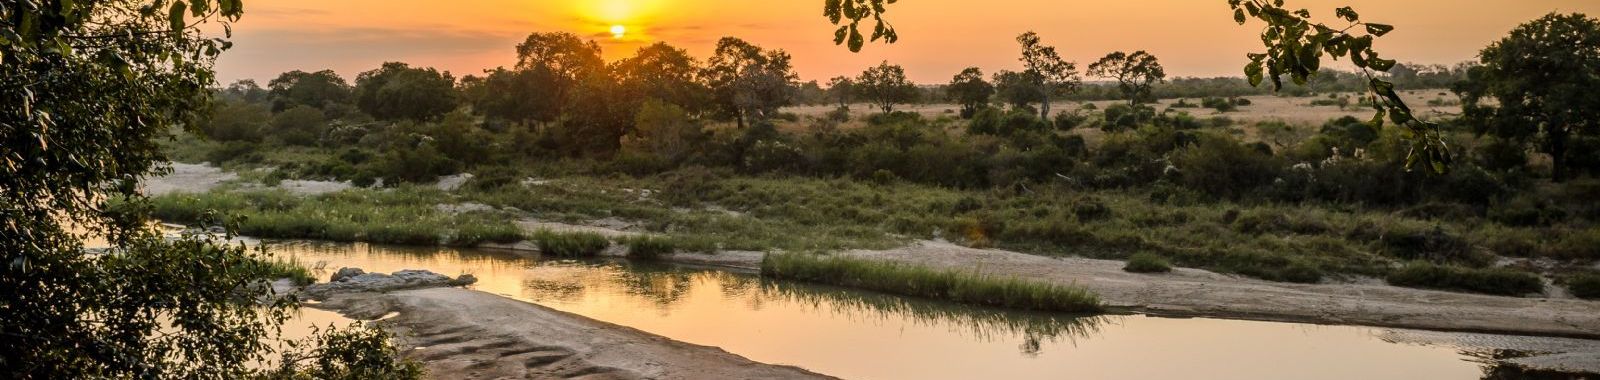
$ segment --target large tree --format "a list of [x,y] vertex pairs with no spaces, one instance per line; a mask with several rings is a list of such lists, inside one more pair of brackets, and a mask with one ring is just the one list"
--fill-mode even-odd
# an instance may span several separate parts
[[724,37],[718,43],[714,52],[702,74],[712,92],[715,111],[723,117],[734,119],[742,129],[746,125],[747,119],[764,120],[775,114],[779,108],[790,104],[797,76],[793,71],[790,55],[782,50],[766,50],[738,38]]
[[1596,136],[1600,131],[1600,53],[1600,22],[1583,14],[1562,15],[1553,13],[1516,27],[1509,35],[1485,48],[1480,54],[1480,66],[1469,70],[1469,79],[1455,88],[1462,95],[1466,117],[1485,133],[1519,143],[1533,143],[1550,156],[1553,168],[1552,179],[1562,181],[1571,176],[1569,143],[1577,136]]
[[272,111],[277,112],[303,105],[324,109],[331,105],[349,103],[352,93],[352,88],[343,78],[331,70],[308,72],[295,70],[282,74],[268,83],[269,94],[272,101]]
[[892,65],[885,61],[878,65],[868,68],[857,77],[855,87],[855,92],[877,106],[885,113],[893,112],[894,105],[907,103],[915,100],[919,93],[918,88],[906,78],[903,67],[896,65]]
[[946,93],[950,100],[962,106],[960,114],[962,118],[970,118],[983,107],[987,107],[995,91],[994,86],[985,80],[981,69],[973,66],[965,69],[953,77],[951,82],[946,88]]
[[827,92],[832,99],[837,103],[840,108],[847,108],[853,99],[855,83],[853,79],[845,76],[838,76],[829,80]]
[[[260,372],[250,367],[266,353],[264,342],[295,306],[289,299],[273,299],[269,289],[260,285],[270,276],[259,256],[244,249],[189,236],[170,241],[152,231],[137,184],[166,161],[157,142],[175,127],[192,127],[205,108],[215,80],[211,65],[229,42],[202,32],[199,23],[231,23],[244,13],[239,0],[60,1],[4,1],[0,10],[0,123],[0,290],[0,377],[14,379],[149,378],[223,379],[248,378]],[[331,365],[360,360],[364,376],[397,378],[416,377],[415,369],[385,375],[393,355],[333,350],[341,354],[320,358]],[[112,250],[86,251],[84,241],[88,234],[103,236]],[[384,344],[385,336],[358,334],[342,341]]]
[[596,42],[584,40],[572,33],[555,32],[551,33],[532,33],[516,48],[518,59],[516,70],[520,72],[516,77],[524,85],[535,87],[539,91],[531,101],[545,103],[526,108],[536,112],[530,119],[545,122],[553,121],[562,116],[569,101],[570,92],[591,75],[602,75],[606,67],[601,55],[601,48]]
[[1049,118],[1050,103],[1053,98],[1076,91],[1081,82],[1075,63],[1063,60],[1052,46],[1044,45],[1036,33],[1030,31],[1018,36],[1017,40],[1022,49],[1020,61],[1024,64],[1025,69],[1022,74],[1028,83],[1036,88],[1037,100],[1040,104],[1040,118]]
[[440,72],[432,68],[414,68],[405,63],[397,62],[383,63],[380,68],[362,73],[356,79],[355,95],[357,108],[376,118],[384,120],[407,119],[421,121],[436,120],[446,113],[455,109],[458,103],[454,79],[449,72]]
[[699,80],[700,68],[699,62],[684,50],[664,43],[659,42],[639,49],[635,56],[624,59],[614,64],[612,70],[616,76],[623,94],[639,103],[647,99],[655,99],[675,105],[685,110],[696,111],[704,110],[709,96],[705,87]]
[[1154,101],[1150,92],[1154,84],[1164,81],[1166,74],[1163,67],[1155,56],[1141,50],[1132,53],[1116,52],[1110,53],[1088,67],[1089,75],[1102,78],[1112,79],[1118,81],[1118,87],[1131,106]]

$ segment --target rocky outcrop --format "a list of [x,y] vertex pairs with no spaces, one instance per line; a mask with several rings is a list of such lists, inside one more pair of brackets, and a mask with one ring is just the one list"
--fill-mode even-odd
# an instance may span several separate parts
[[426,270],[401,270],[392,274],[374,273],[366,273],[358,268],[341,268],[331,276],[330,282],[309,285],[303,288],[301,293],[312,299],[324,299],[333,294],[342,293],[374,292],[379,293],[401,290],[437,287],[463,286],[473,284],[478,280],[470,275],[464,275],[459,278],[454,278]]

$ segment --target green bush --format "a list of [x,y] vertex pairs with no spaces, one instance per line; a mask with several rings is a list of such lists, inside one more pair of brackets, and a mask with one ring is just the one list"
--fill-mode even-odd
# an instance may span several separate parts
[[1131,256],[1124,268],[1125,271],[1135,273],[1165,273],[1173,271],[1171,265],[1166,259],[1156,255],[1148,253],[1138,253]]
[[1531,273],[1505,268],[1478,269],[1453,266],[1446,266],[1423,262],[1414,262],[1389,274],[1385,279],[1389,284],[1397,286],[1462,291],[1496,295],[1517,296],[1543,292],[1543,283],[1540,277]]
[[642,259],[655,259],[663,255],[674,253],[677,249],[674,241],[663,237],[645,236],[639,236],[626,239],[624,242],[628,248],[627,257]]
[[767,254],[761,264],[761,275],[767,277],[845,286],[905,295],[987,306],[1046,311],[1073,312],[1095,312],[1103,309],[1098,296],[1082,287],[1047,283],[958,271],[943,271],[894,263],[838,257],[824,257],[808,254]]
[[592,257],[596,256],[610,246],[611,242],[606,237],[596,233],[584,232],[555,232],[547,230],[542,230],[535,232],[532,239],[537,245],[542,254],[557,257]]
[[1573,276],[1566,280],[1566,284],[1569,291],[1573,296],[1585,299],[1600,299],[1600,274],[1590,273],[1586,273]]

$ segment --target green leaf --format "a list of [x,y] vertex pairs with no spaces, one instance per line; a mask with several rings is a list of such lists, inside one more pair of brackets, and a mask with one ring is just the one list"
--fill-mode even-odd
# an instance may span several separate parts
[[1366,24],[1366,29],[1369,34],[1376,36],[1381,37],[1385,35],[1394,30],[1394,26],[1383,24],[1370,24]]
[[1351,7],[1346,6],[1336,9],[1336,16],[1344,19],[1350,22],[1355,22],[1359,20],[1359,16],[1355,10]]
[[1234,19],[1237,23],[1242,25],[1246,23],[1247,20],[1246,15],[1243,9],[1235,9],[1234,15]]
[[175,33],[181,32],[186,27],[185,16],[185,12],[187,9],[187,4],[181,1],[173,2],[173,4],[169,10],[170,30]]

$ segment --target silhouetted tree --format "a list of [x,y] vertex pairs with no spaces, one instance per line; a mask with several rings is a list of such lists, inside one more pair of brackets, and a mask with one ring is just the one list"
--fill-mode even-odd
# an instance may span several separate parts
[[378,69],[362,73],[356,79],[355,95],[357,108],[378,119],[387,120],[407,119],[421,121],[434,120],[456,108],[458,103],[454,78],[447,72],[442,73],[432,68],[413,68],[403,62],[387,62]]
[[746,125],[747,119],[764,120],[776,113],[778,108],[790,104],[797,75],[793,72],[790,55],[781,50],[768,51],[740,39],[731,37],[724,37],[718,42],[714,55],[710,58],[703,74],[712,92],[714,109],[721,117],[735,119],[741,129]]
[[323,109],[336,104],[349,104],[353,89],[343,78],[331,70],[308,72],[295,70],[281,74],[267,84],[272,102],[272,112],[278,112],[301,105]]
[[1104,78],[1113,79],[1118,82],[1118,87],[1131,106],[1154,101],[1151,92],[1153,85],[1164,81],[1166,74],[1163,67],[1155,56],[1149,54],[1144,51],[1137,51],[1133,53],[1115,52],[1109,54],[1087,68],[1089,75]]
[[867,69],[856,78],[855,92],[877,106],[885,113],[893,112],[893,106],[914,101],[919,94],[917,87],[906,79],[904,69],[898,65],[891,65],[884,61],[878,65]]
[[962,118],[970,118],[979,110],[987,106],[995,92],[994,86],[985,81],[982,71],[976,67],[969,67],[955,75],[946,89],[946,93],[950,100],[962,106],[960,114]]
[[1044,45],[1037,34],[1031,31],[1016,37],[1022,49],[1021,60],[1026,68],[1021,74],[1027,83],[1037,88],[1034,92],[1040,97],[1036,100],[1040,103],[1040,118],[1049,118],[1050,103],[1053,97],[1075,92],[1081,82],[1075,63],[1064,61],[1053,47]]

